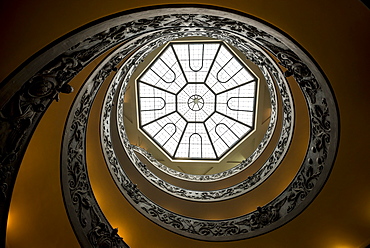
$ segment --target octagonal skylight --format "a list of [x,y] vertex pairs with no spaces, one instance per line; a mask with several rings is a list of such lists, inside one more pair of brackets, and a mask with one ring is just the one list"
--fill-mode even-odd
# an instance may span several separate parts
[[221,41],[203,42],[187,42],[171,42],[162,50],[154,61],[150,63],[137,80],[137,89],[139,128],[173,160],[219,160],[249,134],[254,130],[256,110],[256,96],[258,80],[248,67]]

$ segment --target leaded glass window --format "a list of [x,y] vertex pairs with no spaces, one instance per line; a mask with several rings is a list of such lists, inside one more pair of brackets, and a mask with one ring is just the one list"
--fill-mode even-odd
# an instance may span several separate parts
[[248,67],[241,61],[227,45],[220,41],[204,42],[190,42],[171,42],[165,48],[140,76],[137,80],[137,87],[139,128],[172,159],[191,160],[205,159],[210,160],[218,160],[235,146],[239,142],[254,130],[256,110],[256,96],[258,80]]

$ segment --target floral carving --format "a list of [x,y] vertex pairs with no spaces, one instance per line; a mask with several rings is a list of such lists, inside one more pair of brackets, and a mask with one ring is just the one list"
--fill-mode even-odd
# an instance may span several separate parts
[[62,177],[69,183],[63,187],[65,196],[70,200],[73,205],[73,211],[70,212],[71,218],[77,219],[92,247],[109,247],[113,248],[118,247],[128,247],[118,235],[116,230],[111,227],[104,217],[99,208],[96,208],[97,203],[92,192],[87,173],[85,154],[85,145],[83,141],[86,134],[86,126],[92,102],[98,89],[122,58],[120,54],[110,60],[109,63],[105,64],[101,71],[94,76],[92,87],[92,92],[88,90],[83,91],[75,105],[73,113],[73,117],[67,131],[69,138],[65,140],[66,146],[67,160],[62,161]]
[[[120,174],[117,159],[110,160],[110,167],[113,173],[121,182],[119,187],[121,187],[128,200],[135,204],[156,222],[169,228],[175,228],[176,232],[183,233],[188,233],[187,236],[200,238],[200,236],[211,237],[222,237],[230,235],[235,236],[244,234],[251,235],[250,233],[258,230],[278,221],[289,212],[297,207],[309,194],[311,190],[315,185],[315,176],[319,177],[320,173],[315,171],[313,167],[309,169],[302,167],[302,172],[307,178],[301,178],[298,176],[284,194],[273,202],[275,202],[259,208],[256,211],[229,221],[211,222],[203,220],[197,220],[175,214],[157,206],[142,194],[135,184],[129,183],[129,180],[125,174]],[[257,60],[255,56],[254,59],[268,68],[272,74],[279,78],[275,68],[270,65],[264,60]],[[183,190],[179,188],[169,188],[167,183],[162,180],[158,180],[159,184],[168,189],[179,194],[184,194]],[[252,185],[261,179],[261,172],[247,179],[246,185]],[[281,150],[277,150],[270,159],[270,161],[283,158],[283,154]],[[287,100],[284,100],[284,112],[287,116],[292,107]],[[289,140],[285,138],[278,142],[278,148],[286,147]],[[108,154],[114,154],[111,142],[108,142],[105,148]],[[283,96],[287,96],[287,87],[281,86],[280,93]],[[295,71],[297,75],[302,74],[305,81],[307,75],[296,69]],[[226,192],[217,192],[216,197],[225,193],[230,194],[234,191],[228,191]],[[132,74],[128,69],[124,69],[127,78]],[[274,167],[267,166],[265,174]],[[147,169],[144,164],[137,162],[141,167]],[[109,141],[109,135],[104,137],[104,141]],[[129,142],[124,139],[123,143],[129,146]],[[132,151],[128,151],[129,155],[134,153]],[[151,175],[145,170],[144,174]],[[103,131],[108,131],[105,127]],[[206,194],[201,197],[207,197]],[[107,116],[105,111],[104,116]]]
[[0,171],[2,172],[0,177],[1,193],[0,198],[7,199],[7,193],[10,185],[14,183],[13,175],[17,172],[21,157],[20,154],[25,150],[29,135],[32,131],[41,115],[52,100],[59,100],[59,93],[71,93],[74,89],[69,85],[60,83],[52,76],[47,76],[37,75],[24,85],[21,90],[16,93],[3,107],[0,112]]
[[[175,226],[179,233],[188,233],[190,236],[199,238],[199,235],[209,237],[233,235],[237,236],[242,233],[249,233],[265,227],[279,220],[288,213],[287,209],[291,210],[297,207],[300,203],[299,199],[304,199],[315,185],[315,176],[319,176],[319,173],[311,174],[312,169],[309,169],[305,175],[311,178],[305,178],[306,183],[299,183],[301,179],[299,177],[294,182],[288,192],[292,193],[288,196],[282,197],[275,200],[276,204],[268,205],[258,208],[255,212],[224,223],[218,223],[196,220],[174,214],[157,206],[148,199],[135,187],[135,191],[129,191],[129,197],[134,196],[133,201],[151,217],[153,221],[161,223],[169,228]],[[246,180],[240,187],[250,187],[256,184],[260,180],[262,175],[266,176],[274,168],[271,163],[276,160],[282,159],[284,155],[282,149],[288,145],[288,138],[283,138],[278,143],[278,148],[269,159],[270,163],[265,167],[265,171],[260,171]],[[288,89],[285,85],[280,85],[280,94],[287,99],[284,100],[284,114],[289,117],[292,106],[289,102]],[[234,195],[236,191],[228,189],[215,192],[212,197],[209,191],[198,195],[204,199]],[[173,187],[162,180],[156,180],[159,185],[170,192],[183,196],[187,191],[177,187]],[[125,174],[121,174],[116,159],[114,159],[115,165],[111,164],[113,174],[119,178],[126,178]],[[265,65],[274,76],[279,79],[279,76],[276,69],[265,60],[256,60]],[[149,177],[153,176],[142,162],[136,163],[144,170],[143,174]],[[107,148],[110,155],[114,154],[113,148],[110,144]],[[128,140],[123,139],[123,144],[130,146]],[[109,134],[107,133],[103,140],[109,140]],[[127,155],[132,156],[133,152],[128,150]],[[103,131],[109,131],[105,127]],[[110,115],[104,114],[105,118]],[[220,228],[226,226],[231,228]],[[181,225],[177,223],[181,220]],[[128,73],[126,77],[131,76]],[[129,71],[125,68],[124,71]],[[134,199],[141,199],[139,201]],[[304,194],[300,193],[301,190]]]
[[[262,46],[280,60],[281,65],[287,69],[286,76],[294,76],[306,98],[310,116],[311,126],[309,149],[300,170],[286,190],[273,201],[251,213],[228,220],[212,221],[195,219],[179,215],[158,207],[141,193],[125,176],[119,178],[122,188],[126,187],[127,198],[133,205],[137,204],[147,215],[153,216],[153,221],[180,234],[199,239],[228,240],[245,238],[268,231],[272,223],[276,227],[291,219],[296,215],[288,215],[294,210],[301,212],[316,195],[315,187],[322,187],[330,171],[335,155],[335,150],[338,144],[338,117],[334,97],[326,82],[307,60],[298,56],[292,49],[299,49],[290,45],[290,40],[285,37],[283,43],[271,36],[264,28],[264,23],[257,27],[247,24],[248,17],[239,16],[246,22],[237,21],[226,17],[228,12],[215,10],[212,15],[207,15],[208,10],[204,8],[194,8],[195,12],[190,8],[188,14],[155,15],[154,12],[150,12],[153,17],[143,18],[122,24],[116,24],[104,31],[100,31],[75,45],[61,55],[52,58],[51,62],[45,62],[45,67],[33,75],[29,75],[31,79],[24,83],[22,88],[14,94],[8,102],[2,103],[0,113],[0,182],[3,202],[6,196],[8,205],[10,200],[8,193],[13,186],[20,162],[31,135],[38,121],[51,102],[59,99],[59,94],[72,92],[68,82],[91,61],[101,53],[123,41],[128,42],[133,38],[141,34],[162,30],[162,34],[171,33],[175,38],[181,30],[187,30],[186,35],[197,35],[206,31],[212,38],[227,32],[236,33]],[[68,139],[64,148],[62,170],[67,186],[63,185],[67,202],[71,203],[70,215],[77,214],[77,222],[73,223],[83,234],[79,234],[79,238],[88,240],[89,244],[82,243],[86,246],[101,247],[116,247],[125,245],[114,230],[105,219],[94,198],[88,180],[83,150],[89,107],[94,96],[90,91],[79,99],[77,105],[73,108],[75,121],[67,126]],[[94,84],[94,91],[98,85],[117,64],[113,62]],[[264,65],[265,61],[255,57],[255,62]],[[258,178],[250,178],[251,184]],[[278,152],[275,157],[283,157]],[[284,146],[285,140],[279,145]],[[284,88],[280,93],[285,94]]]
[[283,52],[277,52],[277,56],[280,61],[281,65],[285,67],[287,70],[284,75],[288,77],[293,75],[294,77],[301,86],[304,91],[311,99],[312,103],[316,103],[316,94],[319,87],[318,83],[309,69],[306,65],[299,60],[295,55],[285,51]]
[[113,228],[115,229],[110,228],[106,223],[102,222],[97,212],[94,208],[90,208],[90,213],[92,220],[92,224],[93,228],[88,232],[87,236],[90,242],[94,247],[101,248],[117,248],[128,247],[123,241],[121,237],[118,234],[118,228]]

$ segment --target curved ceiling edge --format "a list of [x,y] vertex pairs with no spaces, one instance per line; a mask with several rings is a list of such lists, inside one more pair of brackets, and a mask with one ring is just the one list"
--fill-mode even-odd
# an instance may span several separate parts
[[[121,13],[96,21],[89,28],[84,27],[70,35],[65,36],[52,46],[45,49],[20,69],[6,79],[2,84],[0,102],[2,117],[0,121],[2,134],[0,146],[1,150],[1,175],[0,181],[2,190],[1,199],[1,223],[2,227],[1,240],[5,244],[6,219],[13,186],[21,161],[29,140],[39,120],[51,102],[59,99],[59,93],[69,93],[73,89],[67,84],[79,71],[97,56],[118,42],[123,41],[123,36],[114,36],[126,29],[119,23],[124,23],[120,17],[127,17],[125,13],[131,13],[130,18],[134,18],[136,12],[141,18],[144,11],[147,15],[150,10],[139,9]],[[339,119],[336,101],[327,79],[305,51],[301,48],[288,36],[279,30],[271,28],[263,22],[266,28],[277,38],[284,41],[284,45],[269,43],[263,40],[259,41],[261,45],[265,45],[272,53],[276,54],[283,66],[287,69],[286,76],[294,76],[301,87],[309,105],[309,110],[311,117],[311,129],[310,146],[303,164],[297,176],[284,192],[277,199],[253,212],[251,216],[260,220],[254,223],[247,220],[239,225],[248,225],[250,230],[253,226],[256,235],[275,229],[293,218],[306,208],[319,192],[328,177],[335,159],[339,140]],[[255,19],[242,13],[235,13],[231,14],[225,9],[208,6],[202,12],[210,14],[226,12],[230,18],[242,23],[244,18],[248,18],[255,24]],[[103,23],[118,27],[109,35],[105,36],[106,40],[94,35],[105,31],[106,27]],[[131,19],[130,27],[139,32],[143,24]],[[67,47],[60,42],[67,39],[75,46]],[[179,14],[184,14],[194,8],[182,8]],[[281,211],[286,211],[291,214],[287,218],[282,218]],[[152,19],[150,23],[144,23],[149,28],[153,28],[155,23]],[[12,112],[13,107],[20,107],[18,112]],[[127,33],[125,39],[137,35]],[[158,11],[167,12],[162,5]],[[245,31],[245,26],[234,27]],[[251,236],[247,234],[238,238],[246,238]],[[98,212],[101,210],[97,207],[91,207]],[[93,202],[84,202],[88,207]],[[195,15],[201,12],[196,10]],[[228,240],[223,237],[219,240]],[[96,43],[90,43],[95,39]],[[211,234],[207,232],[202,234]]]
[[[86,154],[85,143],[81,143],[81,140],[85,139],[87,127],[86,126],[90,112],[89,105],[93,103],[97,92],[103,82],[114,70],[123,55],[113,52],[107,56],[108,63],[101,62],[84,83],[74,100],[66,121],[62,143],[61,160],[61,180],[62,192],[66,210],[72,227],[79,242],[82,247],[129,247],[118,234],[118,229],[111,226],[101,210],[92,190],[86,165]],[[69,156],[62,156],[65,152]],[[131,48],[122,47],[127,50]]]
[[[292,71],[305,96],[311,118],[310,143],[303,163],[298,173],[289,186],[277,197],[269,203],[248,214],[227,220],[205,220],[190,218],[176,214],[157,205],[140,192],[139,188],[135,185],[123,174],[120,178],[120,185],[127,199],[143,214],[154,222],[169,230],[182,235],[196,239],[212,241],[225,241],[249,238],[268,232],[286,223],[297,215],[313,200],[328,177],[335,155],[332,149],[336,150],[337,144],[336,134],[338,130],[332,127],[338,121],[336,113],[335,105],[328,105],[327,102],[332,100],[331,93],[325,80],[317,82],[316,78],[323,79],[321,75],[314,74],[315,68],[311,71],[302,59],[308,59],[299,57],[289,48],[290,42],[284,38],[284,44],[268,33],[258,29],[263,27],[253,28],[246,24],[247,20],[241,22],[222,17],[226,13],[220,11],[216,16],[213,10],[211,15],[205,15],[206,10],[202,10],[202,14],[190,14],[201,10],[192,8],[186,9],[182,8],[179,12],[185,12],[189,14],[179,14],[158,16],[158,12],[153,13],[153,18],[150,14],[146,20],[139,21],[153,24],[154,19],[162,32],[168,29],[170,33],[177,29],[176,34],[188,34],[195,35],[206,29],[211,22],[217,25],[218,31],[212,30],[213,33],[222,32],[222,27],[226,30],[232,30],[236,26],[255,31],[252,39],[268,48],[288,70],[287,77],[292,69],[292,64],[296,70],[297,66],[301,69]],[[114,166],[118,165],[115,159],[108,161]],[[62,156],[69,155],[65,148]],[[172,13],[178,9],[168,9],[168,12]],[[128,69],[125,73],[129,75],[133,72]],[[148,28],[141,26],[141,32]],[[315,102],[320,97],[320,103]],[[298,49],[294,45],[292,49]],[[84,143],[83,138],[80,143]]]

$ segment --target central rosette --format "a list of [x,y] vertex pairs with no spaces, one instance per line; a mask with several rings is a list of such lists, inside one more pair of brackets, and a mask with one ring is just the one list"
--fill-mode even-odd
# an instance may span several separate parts
[[177,109],[179,114],[185,119],[189,122],[204,122],[215,110],[215,96],[208,86],[202,83],[188,84],[181,90],[177,96]]
[[197,95],[194,95],[190,97],[188,101],[188,105],[191,110],[196,111],[201,110],[203,108],[204,102],[203,98],[201,96]]

